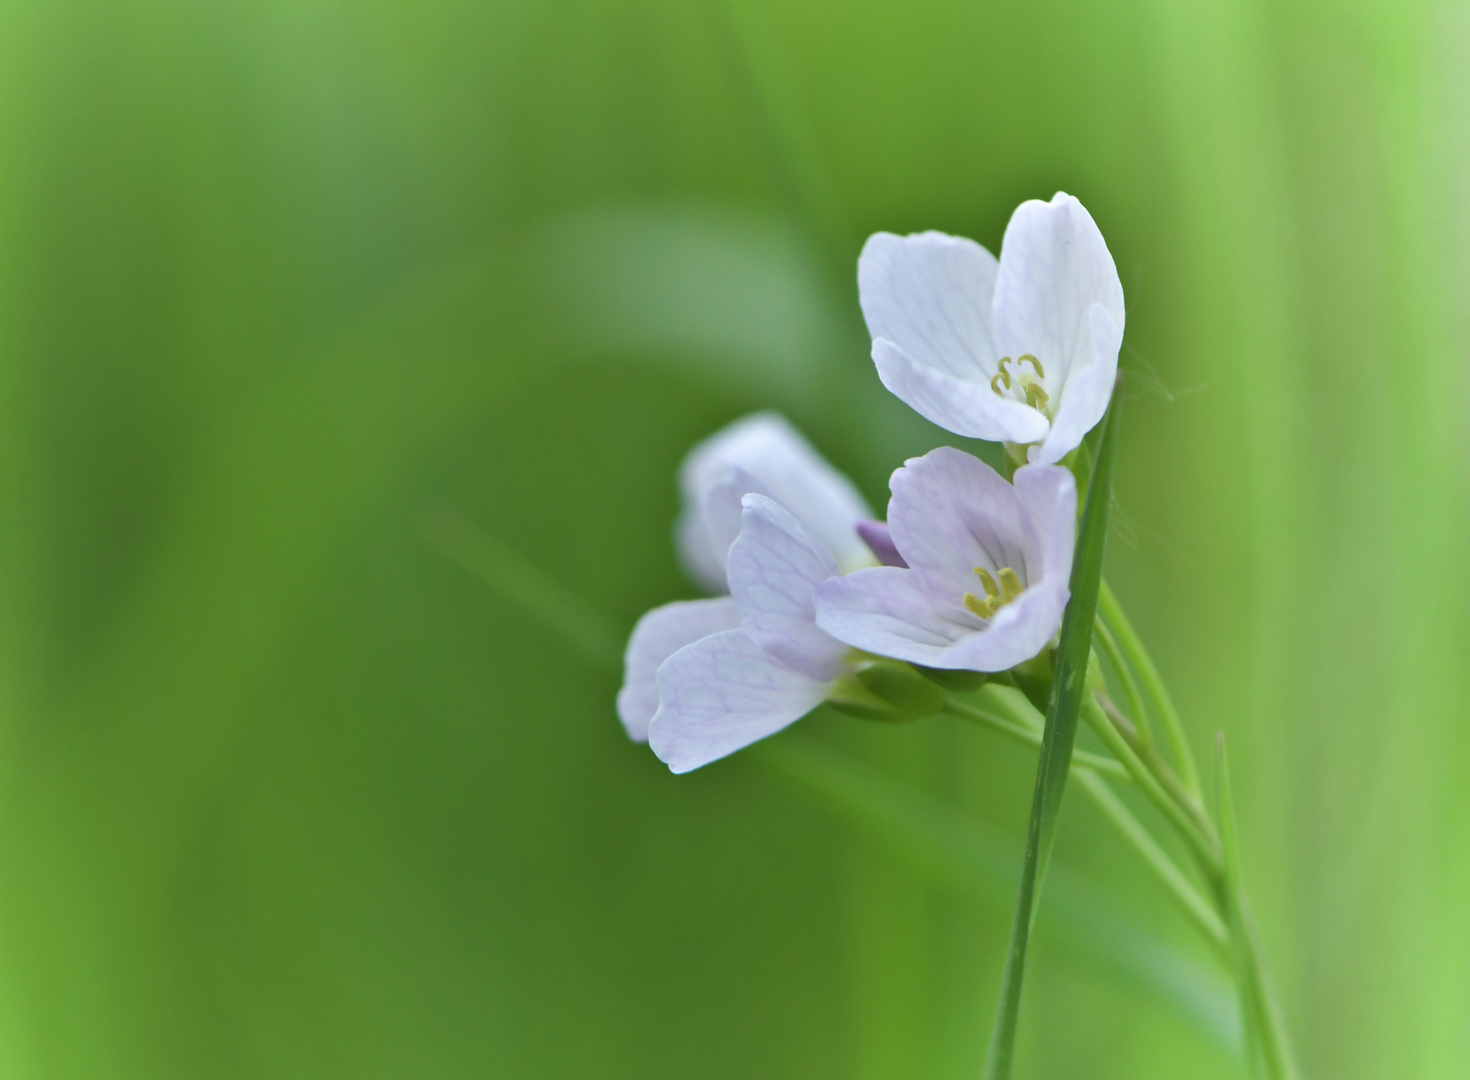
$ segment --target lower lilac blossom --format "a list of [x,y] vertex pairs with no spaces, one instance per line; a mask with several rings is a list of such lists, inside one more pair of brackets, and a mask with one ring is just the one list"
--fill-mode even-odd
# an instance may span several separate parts
[[[783,417],[766,411],[739,419],[691,449],[679,471],[683,508],[675,531],[679,552],[689,576],[713,592],[727,592],[726,563],[731,547],[742,528],[742,496],[756,492],[776,499],[833,555],[840,570],[873,565],[876,559],[856,530],[873,513],[850,480],[823,459]],[[659,701],[655,675],[661,663],[683,647],[711,635],[740,626],[736,603],[727,596],[713,599],[675,602],[646,613],[634,627],[625,654],[625,679],[617,698],[617,712],[630,738],[644,743]]]
[[741,529],[741,497],[754,491],[775,499],[831,550],[839,566],[846,571],[873,564],[871,555],[854,530],[858,521],[873,517],[870,508],[850,480],[826,461],[790,423],[774,412],[761,412],[739,419],[691,449],[678,473],[683,506],[675,531],[680,558],[691,579],[711,592],[727,592],[725,565],[728,551]]
[[1068,586],[1075,538],[1077,495],[1072,473],[1058,466],[1030,465],[1016,470],[1013,485],[974,456],[946,447],[909,461],[892,475],[888,522],[893,543],[908,569],[885,565],[826,581],[816,591],[817,625],[835,638],[867,652],[933,668],[987,672],[1005,671],[1037,655],[1054,638],[1070,594]]
[[1032,463],[1058,463],[1103,416],[1111,396],[1125,321],[1124,298],[1114,261],[1093,219],[1078,200],[1059,191],[1051,201],[1028,200],[1016,209],[1004,233],[999,261],[976,242],[932,231],[903,237],[881,232],[870,237],[860,254],[858,275],[861,307],[873,339],[872,357],[884,386],[927,419],[956,434],[1025,447]]
[[839,573],[832,551],[791,513],[771,498],[753,493],[742,497],[742,528],[728,555],[728,578],[740,628],[711,634],[674,652],[657,669],[658,710],[647,729],[650,747],[677,774],[708,764],[784,728],[824,702],[847,669],[847,647],[817,628],[813,595],[819,584]]
[[659,702],[655,678],[659,666],[677,651],[708,636],[740,627],[740,618],[734,599],[725,597],[668,603],[645,613],[634,626],[625,654],[625,678],[616,700],[617,712],[630,738],[637,742],[647,742],[649,723],[657,711]]

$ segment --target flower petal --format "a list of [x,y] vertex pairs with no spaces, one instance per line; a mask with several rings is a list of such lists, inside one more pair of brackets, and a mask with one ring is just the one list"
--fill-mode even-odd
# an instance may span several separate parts
[[816,627],[813,594],[817,585],[839,572],[831,555],[792,514],[773,500],[760,494],[747,494],[743,500],[743,529],[730,550],[728,573],[732,595],[739,609],[742,629],[758,646],[793,669],[824,683],[837,677],[845,647]]
[[1075,543],[1077,515],[1077,493],[1075,479],[1070,471],[1059,466],[1027,465],[1017,470],[1012,481],[1023,515],[1027,539],[1027,581],[1034,585],[1042,581],[1068,583],[1070,575]]
[[808,713],[825,699],[829,686],[798,673],[761,650],[743,631],[735,630],[709,636],[674,653],[657,672],[660,707],[649,727],[649,742],[656,755],[676,773],[691,771],[777,732]]
[[856,526],[857,532],[882,565],[903,568],[908,568],[893,542],[890,529],[885,522],[875,521],[861,521]]
[[954,643],[981,626],[981,621],[958,606],[958,598],[953,606],[956,618],[967,620],[963,623],[946,617],[945,610],[926,589],[916,571],[883,566],[828,580],[818,587],[816,594],[817,623],[825,632],[851,646],[894,659],[934,666],[933,660],[944,655]]
[[876,233],[866,241],[858,262],[859,300],[872,338],[889,340],[921,366],[984,385],[997,370],[991,320],[998,265],[994,256],[974,241],[933,231],[901,237],[890,233]]
[[732,598],[723,598],[674,602],[649,611],[635,625],[625,652],[625,678],[617,697],[617,712],[631,738],[639,742],[647,742],[649,724],[657,710],[659,702],[655,678],[659,666],[679,649],[712,634],[737,628],[740,622],[738,609]]
[[628,730],[628,738],[635,742],[648,742],[648,723],[659,710],[659,689],[654,681],[660,664],[684,647],[723,630],[733,630],[739,626],[739,609],[730,597],[720,597],[715,600],[679,600],[644,614],[628,637],[628,646],[623,653],[623,686],[617,693],[617,717]]
[[886,657],[936,668],[990,672],[1004,671],[1038,654],[1055,635],[1069,595],[1066,583],[1046,582],[1028,589],[984,624],[961,609],[951,612],[930,594],[914,572],[882,567],[826,581],[816,592],[818,626],[854,647]]
[[1118,355],[1121,343],[1121,328],[1102,305],[1094,303],[1089,312],[1089,327],[1093,348],[1093,359],[1070,370],[1061,392],[1060,404],[1045,440],[1031,451],[1031,460],[1041,464],[1054,464],[1080,444],[1085,435],[1100,421],[1109,404],[1117,375]]
[[910,567],[924,576],[930,587],[951,595],[953,604],[960,605],[964,594],[979,587],[972,568],[982,565],[993,574],[1006,565],[1023,574],[1026,563],[1025,536],[1015,490],[993,468],[973,456],[948,446],[909,461],[892,475],[888,521],[896,547]]
[[765,484],[745,470],[736,466],[726,466],[711,478],[693,515],[699,522],[699,535],[704,539],[711,561],[718,560],[719,573],[717,591],[728,592],[728,554],[742,527],[742,497],[748,493],[768,494]]
[[1043,650],[1057,632],[1070,594],[1066,580],[1049,580],[1028,589],[992,617],[983,631],[967,635],[924,662],[928,666],[945,669],[990,672],[1004,671],[1035,656]]
[[1077,199],[1060,192],[1048,204],[1033,199],[1022,204],[1012,216],[1004,235],[994,303],[994,331],[1000,355],[1015,357],[1030,353],[1040,359],[1047,373],[1046,387],[1064,390],[1072,369],[1094,362],[1095,352],[1089,312],[1094,304],[1100,304],[1112,318],[1121,337],[1124,320],[1123,293],[1114,262],[1093,219]]
[[[754,489],[779,501],[834,553],[839,565],[849,569],[872,564],[872,558],[854,532],[855,521],[873,516],[870,508],[850,480],[826,462],[784,418],[768,411],[743,417],[694,447],[680,468],[680,484],[686,516],[707,514],[707,507],[717,513],[722,530],[733,520],[737,523],[728,536],[712,534],[713,524],[706,518],[700,526],[682,524],[678,534],[685,568],[704,575],[696,579],[709,588],[709,566],[718,562],[720,573],[717,588],[724,588],[724,567],[729,545],[738,533],[739,497]],[[757,486],[730,491],[733,470],[742,470]],[[710,554],[684,550],[684,544],[699,541],[701,529]]]
[[897,344],[884,337],[873,341],[872,356],[881,381],[888,390],[930,422],[962,436],[995,441],[1030,443],[1043,439],[1048,429],[1048,421],[1041,413],[1021,403],[1001,397],[992,391],[987,380],[973,381],[963,379],[917,361]]

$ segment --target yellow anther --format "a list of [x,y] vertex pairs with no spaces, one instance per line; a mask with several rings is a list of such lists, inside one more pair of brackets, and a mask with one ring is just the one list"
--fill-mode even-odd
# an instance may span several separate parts
[[[1001,567],[994,576],[984,567],[976,566],[972,570],[980,580],[986,594],[983,600],[970,593],[966,593],[962,603],[967,610],[983,619],[988,619],[1003,607],[1015,600],[1023,591],[1023,586],[1016,572],[1011,567]],[[998,575],[999,584],[995,581]]]
[[988,570],[983,567],[977,566],[972,570],[980,579],[989,600],[994,601],[1000,600],[1002,593],[995,580]]
[[997,394],[1001,394],[1001,389],[997,384],[998,382],[1002,384],[1005,389],[1010,389],[1012,384],[1011,376],[1006,369],[1006,364],[1010,362],[1010,358],[1006,357],[999,361],[997,374],[991,379],[990,384],[993,391]]
[[1001,588],[1003,595],[1003,603],[1010,603],[1023,593],[1023,586],[1016,572],[1011,567],[1002,567],[998,573]]
[[997,609],[995,603],[991,599],[981,600],[972,593],[967,592],[962,600],[966,609],[982,619],[989,619]]
[[1045,403],[1049,400],[1049,396],[1041,387],[1034,383],[1029,382],[1024,385],[1024,390],[1028,403],[1038,410],[1043,410]]
[[1023,354],[1017,362],[1019,367],[1020,364],[1028,362],[1032,365],[1038,377],[1045,378],[1045,372],[1039,360],[1034,356],[1030,354]]

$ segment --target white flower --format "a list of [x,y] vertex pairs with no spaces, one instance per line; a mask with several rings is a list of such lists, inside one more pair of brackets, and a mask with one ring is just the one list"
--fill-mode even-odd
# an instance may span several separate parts
[[1076,520],[1076,487],[1071,472],[1059,466],[1029,465],[1016,470],[1013,486],[975,457],[945,446],[908,462],[892,476],[888,522],[895,547],[909,568],[882,566],[824,582],[816,592],[817,625],[838,640],[868,652],[934,668],[1002,672],[1038,654],[1055,635],[1068,599]]
[[742,529],[729,551],[728,576],[733,604],[739,614],[739,628],[711,634],[674,652],[657,669],[658,710],[647,730],[651,749],[676,773],[688,772],[785,728],[824,701],[845,668],[846,647],[817,628],[813,596],[818,584],[839,572],[833,553],[792,514],[770,497],[747,493],[742,500]]
[[[783,417],[768,411],[743,417],[696,445],[684,459],[679,476],[683,507],[676,528],[677,547],[688,574],[712,592],[727,592],[726,561],[742,526],[742,497],[751,492],[774,498],[802,523],[824,549],[834,553],[839,570],[873,565],[875,558],[859,534],[859,526],[881,528],[881,524],[868,522],[872,511],[850,480],[823,459]],[[617,712],[632,740],[644,742],[659,702],[655,676],[659,666],[679,649],[712,634],[737,628],[741,624],[735,601],[725,598],[676,602],[650,611],[636,623],[625,653],[625,679],[617,698]]]
[[1077,199],[1060,192],[1048,204],[1033,199],[1018,206],[1005,231],[999,261],[974,241],[930,231],[905,237],[880,232],[869,238],[859,259],[860,304],[874,341],[872,355],[881,380],[890,391],[933,423],[962,436],[1031,446],[1029,461],[1046,465],[1062,460],[1104,415],[1114,383],[1124,327],[1124,299],[1115,264],[1093,219]]
[[657,711],[659,702],[655,676],[660,665],[677,651],[708,636],[740,627],[740,620],[735,601],[727,597],[673,602],[651,610],[643,615],[634,627],[625,652],[625,678],[616,700],[617,712],[630,738],[638,742],[647,742],[649,723]]
[[750,491],[768,495],[786,508],[831,551],[844,571],[873,564],[873,557],[856,533],[856,522],[872,517],[872,511],[850,480],[828,463],[783,417],[767,411],[739,419],[691,449],[681,467],[679,477],[683,506],[676,528],[676,541],[684,568],[694,581],[712,592],[727,592],[725,558],[741,528],[741,498]]

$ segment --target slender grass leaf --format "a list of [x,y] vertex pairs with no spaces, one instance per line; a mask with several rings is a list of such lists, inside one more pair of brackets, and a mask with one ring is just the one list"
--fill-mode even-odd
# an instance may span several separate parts
[[1242,917],[1238,842],[1223,732],[1217,735],[1215,746],[1215,771],[1217,814],[1220,823],[1224,855],[1226,914],[1238,995],[1245,1057],[1252,1076],[1263,1077],[1262,1043],[1249,944]]
[[[807,738],[793,733],[754,747],[750,755],[773,775],[790,784],[899,861],[935,883],[1001,906],[1013,895],[1017,880],[1014,841],[979,819],[943,803],[925,791]],[[1169,1005],[1193,1028],[1233,1059],[1239,1044],[1237,1019],[1229,985],[1216,969],[1187,954],[1149,928],[1129,918],[1099,884],[1070,868],[1057,865],[1050,874],[1047,894],[1048,932],[1064,940],[1067,948],[1096,962]]]
[[1227,919],[1230,932],[1246,1054],[1253,1076],[1265,1076],[1273,1080],[1301,1080],[1282,1010],[1275,993],[1274,984],[1265,965],[1265,952],[1241,879],[1238,837],[1224,734],[1218,732],[1215,745],[1216,793],[1225,862]]
[[1115,386],[1089,485],[1070,582],[1071,597],[1064,615],[1042,745],[1017,902],[985,1074],[988,1080],[1007,1080],[1011,1075],[1025,966],[1038,897],[1053,844],[1083,700],[1111,502],[1120,397]]

